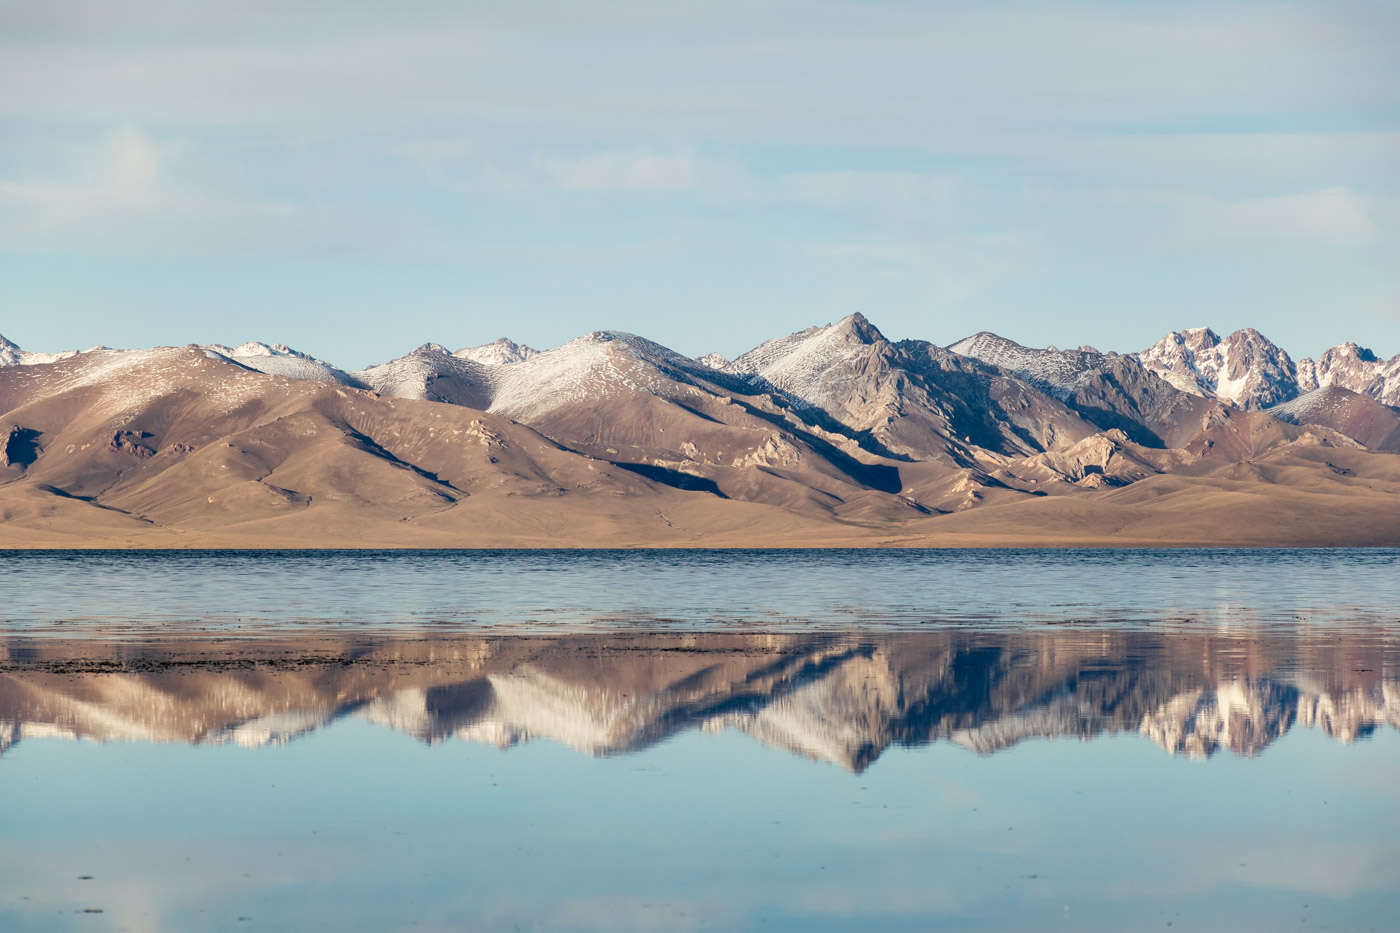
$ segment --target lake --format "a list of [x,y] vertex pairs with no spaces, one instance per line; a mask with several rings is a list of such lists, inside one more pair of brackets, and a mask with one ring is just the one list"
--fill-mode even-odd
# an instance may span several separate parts
[[1165,551],[31,552],[0,555],[0,930],[968,930],[1390,930],[1400,905],[1400,550]]

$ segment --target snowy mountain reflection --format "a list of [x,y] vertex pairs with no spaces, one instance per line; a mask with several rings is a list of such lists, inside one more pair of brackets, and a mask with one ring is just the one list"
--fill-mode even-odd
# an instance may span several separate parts
[[507,746],[536,739],[552,739],[589,755],[634,753],[686,730],[738,730],[771,747],[861,772],[889,748],[947,741],[987,755],[1032,738],[1139,732],[1172,753],[1202,758],[1223,750],[1254,757],[1294,726],[1315,727],[1345,743],[1400,722],[1400,642],[1382,629],[1231,634],[1178,631],[1159,635],[1091,629],[1068,631],[944,631],[925,634],[823,636],[699,634],[447,637],[428,640],[360,640],[331,637],[102,645],[13,638],[0,645],[0,752],[31,736],[189,743],[280,744],[349,715],[385,725],[430,743],[453,739]]

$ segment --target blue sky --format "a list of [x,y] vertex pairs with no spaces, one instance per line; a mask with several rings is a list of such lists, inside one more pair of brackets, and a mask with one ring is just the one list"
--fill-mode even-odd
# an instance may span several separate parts
[[1159,3],[660,2],[338,3],[14,2],[0,8],[0,332],[29,349],[260,339],[285,342],[352,368],[385,359],[429,339],[455,347],[507,336],[546,348],[598,327],[638,331],[684,352],[736,354],[765,338],[862,311],[890,335],[946,343],[985,328],[1024,342],[1135,350],[1182,326],[1257,327],[1299,357],[1352,338],[1387,356],[1400,352],[1400,6],[1383,2]]

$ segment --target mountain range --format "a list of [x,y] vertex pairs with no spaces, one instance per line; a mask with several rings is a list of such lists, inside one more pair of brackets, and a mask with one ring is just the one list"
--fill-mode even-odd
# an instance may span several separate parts
[[347,717],[359,717],[433,743],[456,739],[507,747],[537,739],[550,739],[592,756],[636,752],[687,730],[738,730],[771,747],[861,772],[890,747],[949,742],[989,755],[1029,739],[1140,733],[1176,756],[1257,755],[1295,726],[1313,727],[1348,744],[1379,730],[1400,728],[1400,688],[1394,639],[1374,631],[1251,633],[1247,638],[1222,631],[1123,632],[1097,628],[1054,632],[950,630],[892,635],[660,634],[609,633],[547,637],[438,635],[429,641],[368,642],[364,637],[249,641],[231,658],[225,642],[184,635],[175,641],[108,644],[41,639],[0,645],[0,754],[17,742],[38,736],[256,746],[284,743]]
[[544,352],[506,340],[454,351],[430,342],[382,364],[352,372],[275,342],[33,354],[0,337],[0,545],[15,547],[148,546],[558,546],[1400,544],[1400,356],[1387,361],[1350,342],[1299,362],[1252,329],[1220,337],[1208,329],[1180,330],[1138,354],[1031,348],[983,331],[944,348],[922,340],[891,341],[859,313],[835,323],[770,340],[730,361],[711,353],[695,360],[637,335],[599,330]]

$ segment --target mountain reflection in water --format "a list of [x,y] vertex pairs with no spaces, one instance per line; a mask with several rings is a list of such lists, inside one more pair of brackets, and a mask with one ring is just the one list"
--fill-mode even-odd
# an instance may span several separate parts
[[1400,638],[1384,629],[1235,635],[1184,631],[1156,634],[1087,628],[1070,631],[944,631],[925,634],[777,635],[697,634],[446,637],[429,640],[365,640],[331,637],[230,642],[209,640],[107,645],[12,638],[0,646],[0,753],[24,738],[44,735],[107,741],[280,744],[348,715],[383,724],[429,743],[457,739],[506,747],[541,737],[591,755],[618,755],[644,749],[682,731],[736,729],[769,746],[860,772],[892,745],[915,746],[944,740],[988,755],[1030,738],[1140,732],[1171,753],[1203,758],[1223,750],[1255,756],[1294,726],[1314,727],[1345,743],[1400,721]]

